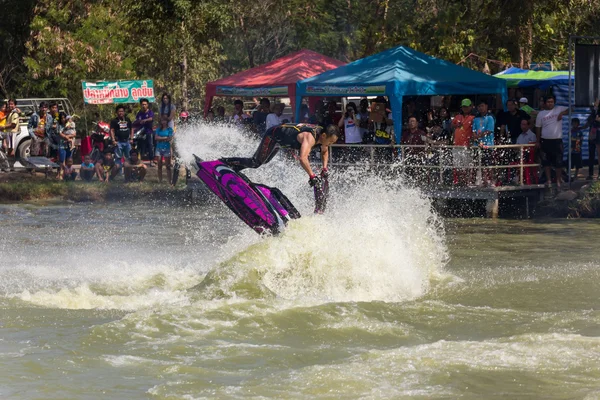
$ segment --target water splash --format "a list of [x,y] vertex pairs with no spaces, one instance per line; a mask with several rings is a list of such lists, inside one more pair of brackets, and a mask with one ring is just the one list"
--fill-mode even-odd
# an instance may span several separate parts
[[[310,214],[315,203],[306,181],[306,174],[297,163],[280,154],[270,163],[255,170],[246,170],[251,179],[279,187],[301,211],[304,217],[291,223],[283,235],[261,241],[233,257],[210,272],[203,283],[197,287],[208,297],[281,297],[287,299],[309,298],[325,301],[399,301],[415,298],[426,292],[434,275],[439,275],[447,258],[442,222],[433,211],[429,202],[417,190],[405,188],[399,180],[393,184],[384,178],[367,174],[361,169],[332,172],[330,210],[323,217]],[[185,159],[190,159],[193,152],[206,159],[223,156],[250,155],[259,141],[244,139],[241,133],[232,128],[199,124],[179,133],[178,145],[186,149]]]

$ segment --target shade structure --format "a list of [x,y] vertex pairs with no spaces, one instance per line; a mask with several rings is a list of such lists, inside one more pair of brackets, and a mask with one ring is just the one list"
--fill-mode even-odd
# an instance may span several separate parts
[[[569,71],[536,71],[519,69],[519,68],[512,67],[495,75],[497,77],[506,80],[508,87],[533,87],[545,90],[551,87],[563,85],[568,86],[569,82]],[[570,78],[574,80],[574,73],[572,73]]]
[[399,143],[402,129],[402,97],[408,95],[501,94],[505,104],[507,97],[506,81],[425,54],[403,45],[362,59],[298,82],[296,90],[296,106],[299,110],[302,97],[319,96],[369,96],[386,95],[390,100],[397,142]]
[[270,62],[206,84],[205,115],[209,110],[214,96],[246,97],[250,96],[269,97],[290,97],[292,104],[292,109],[295,109],[296,85],[298,81],[344,65],[345,63],[310,50],[303,49]]

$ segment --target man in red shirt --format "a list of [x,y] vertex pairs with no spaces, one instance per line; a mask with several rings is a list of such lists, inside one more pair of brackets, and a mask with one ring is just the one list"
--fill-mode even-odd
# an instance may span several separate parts
[[475,117],[472,113],[473,106],[470,99],[463,99],[461,103],[462,114],[456,115],[452,122],[452,126],[454,130],[453,137],[453,146],[463,146],[453,148],[453,165],[459,169],[455,169],[455,183],[463,184],[467,184],[471,182],[471,177],[472,159],[470,147],[473,135],[472,126]]

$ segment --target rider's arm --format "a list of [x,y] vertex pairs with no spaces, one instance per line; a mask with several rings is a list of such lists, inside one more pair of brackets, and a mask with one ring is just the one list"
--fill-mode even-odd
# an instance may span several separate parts
[[308,158],[313,145],[314,145],[314,140],[309,133],[305,132],[303,138],[301,145],[300,152],[299,160],[300,158],[300,163],[304,170],[312,177],[314,174],[310,166]]
[[321,145],[321,153],[322,167],[323,169],[327,169],[328,165],[329,151],[329,146],[327,146]]

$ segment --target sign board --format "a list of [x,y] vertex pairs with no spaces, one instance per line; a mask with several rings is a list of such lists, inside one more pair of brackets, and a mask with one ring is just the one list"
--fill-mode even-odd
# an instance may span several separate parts
[[552,62],[541,62],[537,63],[533,63],[529,64],[529,69],[535,71],[552,71],[554,70]]
[[216,86],[216,96],[238,96],[243,97],[266,96],[288,96],[288,86],[270,87],[248,88],[235,87],[227,86]]
[[385,95],[385,86],[349,86],[345,87],[341,86],[307,86],[306,93],[309,94],[336,95]]
[[82,86],[84,101],[85,104],[110,104],[137,103],[140,99],[145,98],[151,102],[155,102],[155,94],[152,80],[133,80],[131,81],[124,80],[120,81],[99,81],[91,82],[83,81]]

